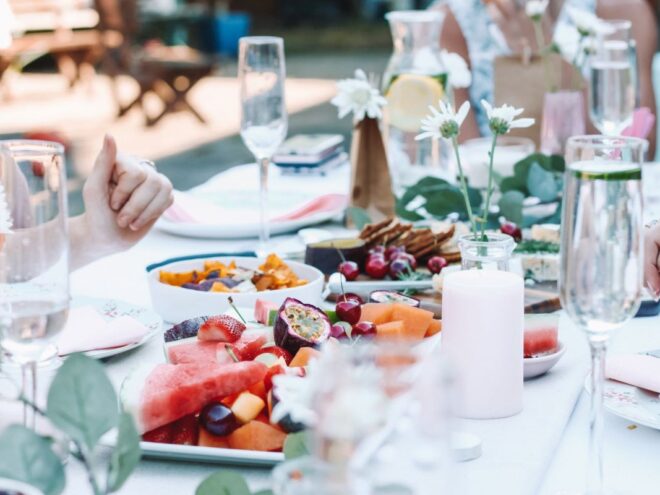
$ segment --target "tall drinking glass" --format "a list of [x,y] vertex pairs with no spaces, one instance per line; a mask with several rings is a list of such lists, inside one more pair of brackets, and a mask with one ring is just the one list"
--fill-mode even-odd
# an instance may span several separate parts
[[590,344],[592,360],[588,495],[603,494],[602,427],[604,367],[607,343],[611,331],[622,326],[634,316],[639,306],[643,277],[643,238],[641,164],[643,160],[644,141],[636,138],[615,138],[600,136],[578,136],[568,139],[566,153],[566,166],[561,233],[561,267],[559,285],[562,306],[573,322],[585,331]]
[[634,47],[630,37],[630,21],[612,21],[609,25],[610,29],[608,33],[598,37],[596,43],[595,50],[590,59],[590,83],[591,89],[589,93],[590,111],[590,117],[595,127],[604,135],[620,135],[623,130],[631,124],[634,110],[638,99],[637,66]]
[[283,39],[276,37],[245,37],[240,39],[238,75],[240,84],[241,104],[242,109],[241,134],[244,143],[255,157],[259,165],[260,181],[260,233],[259,237],[261,250],[265,249],[269,239],[269,228],[267,215],[268,195],[268,171],[271,159],[286,137],[288,125],[285,103],[285,63]]
[[[69,303],[69,273],[67,219],[67,194],[63,148],[60,144],[38,141],[0,141],[0,345],[6,356],[22,367],[23,396],[36,403],[37,378],[36,367],[39,362],[50,359],[57,355],[57,350],[50,342],[51,338],[62,329],[67,319]],[[33,409],[27,406],[24,410],[24,424],[34,429],[35,419]]]

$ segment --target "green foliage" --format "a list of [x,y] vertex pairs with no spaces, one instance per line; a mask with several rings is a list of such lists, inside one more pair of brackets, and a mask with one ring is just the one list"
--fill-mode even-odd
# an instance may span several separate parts
[[0,477],[21,481],[38,488],[46,495],[59,495],[65,489],[65,474],[60,458],[53,452],[51,442],[46,438],[39,436],[31,430],[19,425],[10,425],[0,435]]
[[305,430],[300,432],[294,433],[287,435],[284,445],[283,450],[286,460],[289,460],[305,456],[310,454],[308,433]]
[[510,221],[515,223],[518,225],[522,225],[523,221],[523,205],[524,195],[522,192],[515,190],[511,190],[504,193],[499,201],[500,214]]
[[141,457],[140,444],[140,436],[137,431],[131,415],[126,412],[122,412],[120,416],[117,437],[117,444],[111,456],[107,482],[108,492],[114,492],[120,489],[128,478],[139,462]]
[[356,229],[361,230],[368,224],[373,222],[368,212],[365,209],[357,207],[351,206],[346,209],[346,213],[349,220],[352,224],[354,224]]
[[226,470],[214,473],[205,479],[198,487],[195,492],[195,495],[251,495],[249,488],[243,476],[238,472]]
[[[467,220],[468,216],[464,198],[459,188],[442,179],[434,177],[425,177],[409,188],[405,192],[396,202],[396,213],[400,218],[410,221],[417,221],[428,217],[443,218],[452,213],[457,213],[461,219]],[[481,193],[476,189],[468,187],[468,195],[473,211],[481,206],[482,200]]]

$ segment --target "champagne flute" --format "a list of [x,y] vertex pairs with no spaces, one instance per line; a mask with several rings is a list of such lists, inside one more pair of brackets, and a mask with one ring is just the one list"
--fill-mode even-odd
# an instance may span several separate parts
[[630,23],[626,21],[611,21],[607,34],[600,35],[596,42],[595,50],[590,59],[590,87],[589,98],[590,116],[594,125],[603,135],[620,135],[623,130],[631,124],[633,115],[638,99],[637,67],[635,53],[630,37]]
[[260,178],[260,196],[259,200],[260,228],[259,232],[260,250],[265,251],[269,238],[269,228],[267,215],[268,201],[268,171],[271,159],[286,137],[288,125],[284,91],[285,79],[285,64],[283,39],[276,37],[259,36],[241,38],[239,44],[239,58],[238,73],[240,88],[242,114],[241,125],[241,134],[243,141],[258,162]]
[[636,138],[616,138],[601,136],[575,136],[567,141],[566,166],[561,233],[561,263],[559,287],[562,306],[573,322],[585,331],[590,345],[592,362],[588,494],[597,495],[604,494],[602,448],[604,367],[607,343],[611,331],[622,326],[636,314],[640,302],[643,277],[643,234],[641,168],[644,152],[644,141]]
[[[56,143],[41,141],[0,141],[0,346],[8,358],[22,367],[22,396],[35,405],[37,398],[37,364],[57,356],[57,350],[49,340],[64,327],[68,314],[69,300],[69,273],[67,221],[68,214],[64,154],[63,147]],[[35,415],[32,408],[25,406],[24,411],[24,425],[35,428]]]

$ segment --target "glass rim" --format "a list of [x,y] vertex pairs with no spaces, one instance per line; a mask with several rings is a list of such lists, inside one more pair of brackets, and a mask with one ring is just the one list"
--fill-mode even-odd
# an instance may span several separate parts
[[264,45],[269,44],[284,45],[284,40],[282,37],[272,36],[246,36],[239,38],[239,43],[242,44]]
[[444,19],[444,14],[438,11],[420,10],[395,10],[387,13],[384,16],[387,21],[393,21],[416,22],[422,23],[425,22],[435,22]]
[[473,246],[482,247],[488,246],[493,247],[506,247],[516,243],[515,242],[514,238],[510,235],[498,232],[487,233],[488,240],[486,241],[475,239],[476,234],[471,232],[466,234],[461,235],[458,239],[459,244],[463,244],[468,243]]
[[65,147],[60,143],[54,141],[22,139],[10,139],[8,140],[0,140],[0,148],[8,149],[11,154],[21,156],[42,152],[41,153],[47,152],[47,151],[63,155],[65,154]]
[[627,136],[586,135],[579,135],[569,137],[566,143],[566,149],[572,146],[588,145],[596,149],[612,149],[623,148],[633,146],[639,146],[643,152],[647,145],[648,141],[642,138]]

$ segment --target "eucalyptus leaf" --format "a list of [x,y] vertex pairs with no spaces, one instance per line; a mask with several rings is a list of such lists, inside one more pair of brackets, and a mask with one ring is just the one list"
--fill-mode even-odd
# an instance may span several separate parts
[[286,460],[289,460],[309,455],[310,451],[308,444],[308,434],[304,431],[288,434],[285,440],[283,451]]
[[415,211],[408,208],[412,201],[420,196],[418,187],[414,186],[404,192],[402,196],[396,200],[395,207],[395,214],[402,219],[413,222],[415,221],[422,220],[424,217]]
[[555,175],[547,170],[537,163],[533,163],[530,167],[527,179],[527,188],[532,196],[539,198],[543,202],[547,202],[555,200],[559,193],[559,189]]
[[346,211],[346,213],[351,222],[355,225],[356,229],[361,230],[365,227],[364,226],[372,222],[371,218],[369,214],[365,209],[353,206],[349,206]]
[[254,495],[274,495],[274,493],[272,490],[268,489],[264,490],[261,490],[257,492],[254,493]]
[[24,482],[37,488],[46,495],[58,495],[63,492],[65,485],[65,473],[61,461],[53,451],[51,441],[38,435],[31,430],[19,425],[11,425],[0,433],[0,477]]
[[523,206],[524,194],[519,191],[509,191],[503,194],[499,202],[500,214],[508,220],[517,224],[521,225],[523,221]]
[[75,354],[66,359],[54,378],[49,390],[47,402],[47,415],[53,424],[73,439],[91,451],[103,435],[118,424],[119,416],[116,393],[101,364],[97,361],[81,354]]
[[220,471],[209,476],[199,485],[195,492],[195,495],[252,495],[244,478],[240,473],[233,471]]
[[107,482],[108,486],[108,492],[111,493],[120,489],[133,471],[139,462],[141,457],[140,442],[140,437],[136,429],[132,416],[126,412],[122,412],[120,416],[116,444],[111,456]]
[[426,210],[432,215],[436,217],[445,217],[452,213],[458,213],[462,218],[466,218],[467,212],[463,195],[458,189],[451,186],[444,186],[443,188],[427,198],[427,202],[425,206]]

